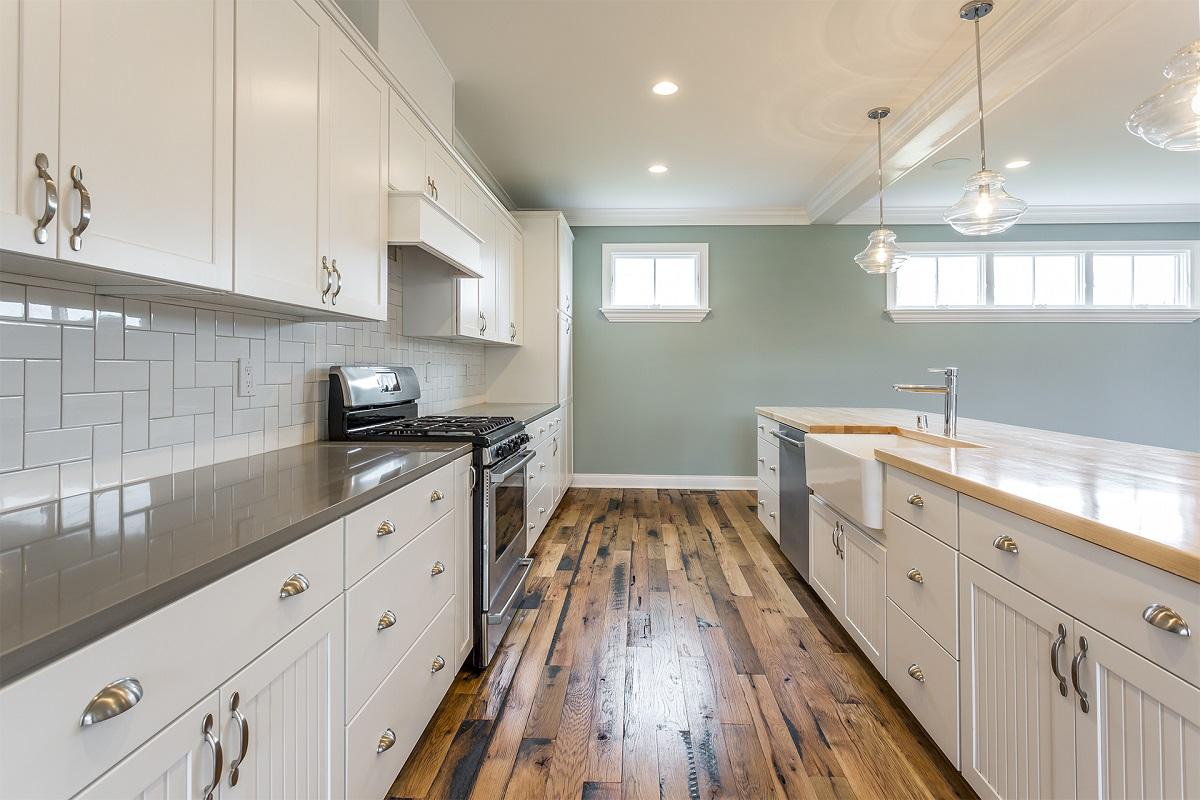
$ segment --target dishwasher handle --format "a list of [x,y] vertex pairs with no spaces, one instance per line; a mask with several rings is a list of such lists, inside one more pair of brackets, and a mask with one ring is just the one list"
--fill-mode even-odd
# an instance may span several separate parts
[[804,448],[804,442],[785,435],[777,431],[771,431],[771,434],[780,441],[802,449]]

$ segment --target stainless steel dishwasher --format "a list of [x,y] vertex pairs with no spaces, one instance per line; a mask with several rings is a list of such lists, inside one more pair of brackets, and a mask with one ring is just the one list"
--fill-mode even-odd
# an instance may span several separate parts
[[780,517],[780,546],[783,553],[807,582],[810,574],[809,551],[809,498],[811,493],[806,481],[805,468],[804,431],[781,424],[779,430],[772,433],[779,441]]

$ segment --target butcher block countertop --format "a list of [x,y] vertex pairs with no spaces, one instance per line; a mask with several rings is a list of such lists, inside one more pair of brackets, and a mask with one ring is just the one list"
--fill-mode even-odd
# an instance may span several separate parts
[[[876,459],[973,497],[1196,582],[1200,582],[1200,453],[1147,446],[959,417],[956,447],[898,451],[875,450]],[[941,434],[942,416],[929,414],[931,431],[916,431],[916,411],[888,408],[789,407],[757,407],[757,414],[811,433],[893,433],[938,443],[947,441]]]

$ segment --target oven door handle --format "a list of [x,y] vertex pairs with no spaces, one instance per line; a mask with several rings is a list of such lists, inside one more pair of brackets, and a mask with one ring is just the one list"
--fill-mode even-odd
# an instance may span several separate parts
[[506,464],[515,460],[514,464],[500,472],[494,471],[491,474],[491,483],[497,484],[502,482],[522,468],[535,457],[534,451],[527,450],[514,456],[502,463]]

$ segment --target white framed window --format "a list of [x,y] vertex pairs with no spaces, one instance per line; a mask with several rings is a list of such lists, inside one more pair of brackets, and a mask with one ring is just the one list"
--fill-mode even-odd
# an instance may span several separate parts
[[990,321],[1191,322],[1200,318],[1200,241],[1165,242],[966,242],[905,244],[911,258],[895,273],[887,275],[886,313],[895,322]]
[[709,313],[708,266],[708,243],[632,243],[628,244],[606,244],[602,245],[603,279],[601,312],[611,322],[647,321],[666,322],[700,322]]

